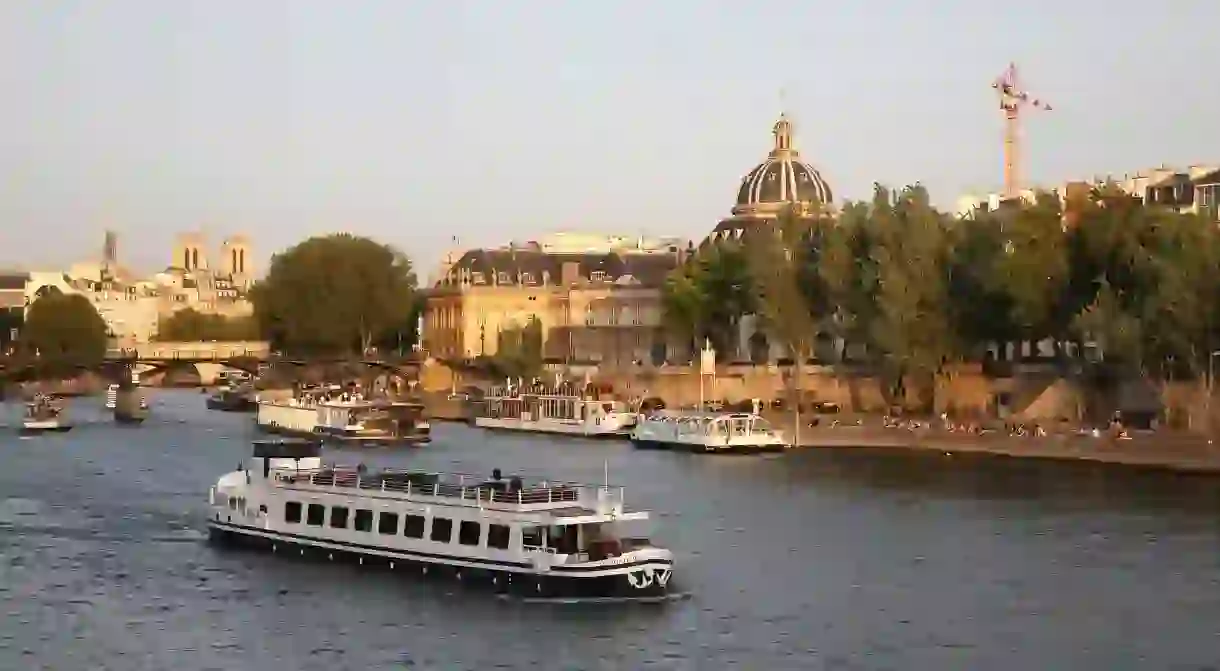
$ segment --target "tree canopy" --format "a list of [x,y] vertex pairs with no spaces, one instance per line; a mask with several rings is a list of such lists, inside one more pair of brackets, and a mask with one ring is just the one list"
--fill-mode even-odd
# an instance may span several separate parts
[[93,366],[105,360],[108,343],[108,328],[101,316],[86,297],[75,294],[65,294],[57,292],[48,292],[35,300],[29,307],[17,346],[18,355],[50,370],[59,371],[81,366]]
[[404,327],[415,308],[415,279],[409,259],[395,249],[366,238],[344,234],[310,238],[273,257],[267,277],[252,288],[251,295],[260,332],[278,349],[303,354],[340,354],[364,352],[376,341],[385,339],[387,333]]
[[720,347],[731,339],[743,314],[756,313],[765,318],[767,330],[807,357],[809,338],[818,334],[842,337],[852,360],[894,380],[934,377],[951,361],[985,359],[984,353],[1017,342],[1052,342],[1051,357],[1066,360],[1066,349],[1077,353],[1085,343],[1095,346],[1103,364],[1154,378],[1202,376],[1220,343],[1220,228],[1201,216],[1138,200],[1108,185],[1066,205],[1058,195],[1044,192],[1032,200],[958,218],[935,210],[922,186],[895,191],[878,185],[870,202],[847,202],[835,218],[783,215],[770,228],[770,235],[749,235],[708,246],[671,276],[663,292],[667,321],[686,337],[709,337]]
[[260,337],[258,325],[253,317],[227,317],[223,315],[202,313],[192,308],[186,308],[159,318],[156,339],[160,341],[184,342],[207,341],[238,341],[255,340]]

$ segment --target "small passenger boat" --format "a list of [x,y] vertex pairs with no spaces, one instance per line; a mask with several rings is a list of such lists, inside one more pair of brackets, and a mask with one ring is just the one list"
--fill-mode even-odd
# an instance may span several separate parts
[[648,512],[626,510],[623,488],[609,485],[584,485],[506,477],[496,468],[490,478],[403,470],[368,471],[362,466],[325,465],[320,458],[320,441],[300,439],[256,440],[251,459],[239,470],[223,475],[209,493],[208,535],[213,541],[260,548],[285,555],[351,563],[414,575],[441,576],[516,596],[552,598],[662,598],[670,589],[674,555],[644,538],[627,536],[630,527],[648,519]]
[[63,408],[57,399],[48,395],[38,394],[26,405],[26,412],[20,431],[21,435],[37,435],[45,433],[65,432],[72,429],[72,425],[63,419]]
[[773,428],[767,420],[755,413],[734,413],[661,411],[640,418],[631,435],[633,446],[643,449],[673,449],[707,453],[755,453],[784,451],[788,446],[781,431]]

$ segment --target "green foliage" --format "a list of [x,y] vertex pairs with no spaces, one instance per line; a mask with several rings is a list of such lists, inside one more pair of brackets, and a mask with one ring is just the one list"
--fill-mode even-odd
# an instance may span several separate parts
[[415,306],[415,279],[409,260],[394,249],[365,238],[344,234],[311,238],[273,257],[267,277],[252,288],[251,295],[261,333],[278,349],[301,354],[343,354],[364,352],[378,339],[407,323]]
[[156,339],[160,341],[179,342],[212,341],[241,341],[256,340],[260,337],[258,324],[253,317],[228,317],[220,315],[202,313],[192,308],[186,308],[159,318]]
[[724,244],[704,251],[675,271],[668,279],[664,287],[662,300],[667,327],[690,344],[692,352],[701,347],[704,339],[708,339],[720,355],[725,356],[730,353],[741,317],[757,311],[757,297],[746,254],[740,245]]
[[67,372],[78,366],[94,366],[105,359],[108,341],[108,327],[87,298],[80,295],[51,292],[35,300],[29,308],[17,347],[19,357],[35,362],[49,373]]
[[915,185],[896,192],[878,185],[870,202],[846,203],[835,217],[802,217],[788,211],[775,223],[741,239],[709,245],[670,278],[663,293],[669,329],[688,339],[709,338],[722,350],[735,340],[736,326],[742,315],[756,313],[764,318],[769,335],[780,338],[800,357],[818,335],[840,336],[891,382],[934,378],[953,359],[979,359],[988,347],[1023,341],[1052,341],[1061,357],[1068,342],[1096,344],[1107,363],[1127,367],[1151,377],[1177,375],[1198,377],[1206,371],[1212,354],[1220,348],[1220,228],[1196,216],[1141,202],[1109,185],[1065,206],[1055,194],[1039,194],[1032,203],[1007,204],[999,210],[957,219],[936,211],[923,188]]
[[544,339],[542,324],[536,317],[531,316],[525,325],[502,330],[498,335],[497,352],[491,359],[490,364],[496,377],[521,378],[529,379],[538,376],[542,371]]

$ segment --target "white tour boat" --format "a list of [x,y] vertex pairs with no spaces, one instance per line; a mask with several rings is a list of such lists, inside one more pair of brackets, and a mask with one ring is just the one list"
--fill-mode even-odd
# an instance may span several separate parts
[[556,387],[509,385],[493,388],[484,398],[474,420],[475,426],[489,429],[549,433],[573,436],[592,437],[626,438],[636,420],[636,416],[625,403],[600,390],[583,391],[570,384],[562,384]]
[[348,393],[337,394],[332,390],[321,390],[314,392],[307,392],[286,400],[259,400],[256,417],[257,426],[267,432],[293,436],[318,437],[334,442],[373,445],[378,444],[418,444],[430,441],[430,426],[425,418],[424,407],[416,403],[366,400],[358,394]]
[[55,399],[47,395],[39,394],[27,404],[20,432],[23,435],[35,435],[47,433],[65,432],[71,430],[72,425],[64,420],[62,416],[63,408]]
[[292,439],[256,441],[248,465],[221,477],[209,493],[209,535],[212,540],[262,548],[286,555],[355,563],[407,573],[447,577],[525,597],[565,598],[598,597],[660,598],[667,593],[673,569],[672,553],[645,540],[622,535],[632,524],[648,519],[648,512],[627,512],[621,487],[522,481],[519,477],[503,478],[497,468],[490,479],[408,471],[366,472],[362,466],[353,468],[322,464],[318,441]]
[[649,449],[672,449],[711,453],[750,453],[783,451],[788,445],[781,432],[773,428],[767,420],[754,413],[729,413],[662,411],[641,417],[631,435],[631,441],[635,447]]

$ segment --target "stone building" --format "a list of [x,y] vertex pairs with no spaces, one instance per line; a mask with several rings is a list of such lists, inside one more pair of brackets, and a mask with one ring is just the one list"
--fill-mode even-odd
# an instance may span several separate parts
[[550,360],[618,367],[649,360],[665,354],[660,290],[669,272],[677,266],[685,247],[677,240],[650,241],[621,237],[558,234],[547,239],[499,248],[469,250],[443,263],[444,272],[429,291],[424,321],[424,347],[435,357],[466,360],[497,354],[502,331],[523,327],[536,318],[544,333],[544,357]]
[[168,268],[149,277],[140,277],[119,263],[117,235],[107,232],[102,257],[74,264],[68,271],[30,272],[24,286],[24,298],[27,304],[48,292],[74,293],[88,297],[110,329],[117,346],[127,347],[154,340],[160,320],[178,310],[191,308],[200,312],[234,317],[251,315],[252,306],[245,296],[253,278],[249,258],[251,246],[243,236],[228,238],[221,248],[221,259],[216,269],[210,270],[203,238],[196,234],[179,235]]

